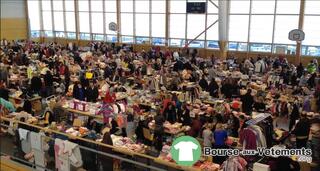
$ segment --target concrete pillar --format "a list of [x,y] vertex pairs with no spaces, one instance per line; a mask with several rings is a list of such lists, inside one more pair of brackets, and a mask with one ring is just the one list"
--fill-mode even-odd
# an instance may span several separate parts
[[[298,29],[303,30],[304,21],[305,5],[305,0],[300,0],[300,6],[299,21]],[[299,43],[298,41],[296,47],[296,51],[295,64],[298,65],[301,61],[301,52],[302,44],[300,40]]]
[[218,13],[219,19],[219,40],[220,54],[220,58],[225,59],[226,59],[227,55],[228,34],[229,16],[229,0],[219,0],[219,15]]
[[166,4],[165,19],[165,46],[168,47],[169,45],[169,35],[170,19],[170,13],[169,15],[170,8],[170,4],[169,0],[166,0]]
[[117,33],[117,42],[118,44],[122,41],[120,39],[121,27],[121,13],[120,15],[121,5],[120,7],[121,3],[120,0],[116,0],[117,11],[116,15],[117,13],[117,28],[118,26]]
[[79,34],[80,30],[79,31],[80,26],[79,21],[79,15],[78,10],[79,12],[78,4],[78,0],[75,0],[74,2],[75,18],[76,34],[77,45],[81,44],[80,43],[79,40],[80,42],[80,38]]

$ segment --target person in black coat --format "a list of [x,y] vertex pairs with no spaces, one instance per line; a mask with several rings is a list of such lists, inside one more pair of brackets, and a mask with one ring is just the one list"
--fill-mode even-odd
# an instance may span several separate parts
[[116,134],[119,130],[118,125],[115,119],[112,119],[111,121],[111,125],[110,134]]
[[183,125],[186,126],[191,126],[192,121],[190,115],[190,110],[188,108],[186,104],[185,104],[181,107],[183,108],[182,111],[183,111],[180,119],[180,123],[181,121]]
[[96,84],[95,86],[93,82],[91,82],[90,81],[89,86],[86,90],[86,98],[87,102],[97,102],[97,101],[99,94],[98,88]]
[[0,98],[2,98],[8,101],[9,101],[9,92],[10,92],[6,87],[5,83],[0,83]]
[[255,101],[253,106],[256,111],[261,112],[265,112],[266,108],[266,103],[265,105],[264,101],[262,97],[260,97]]
[[297,74],[295,72],[291,77],[291,85],[293,86],[297,86],[298,84],[297,78]]
[[177,121],[177,117],[176,110],[173,104],[172,103],[168,103],[167,107],[164,111],[164,116],[165,116],[167,121],[168,121],[172,124],[176,122]]
[[31,90],[35,93],[39,93],[42,87],[42,83],[41,78],[36,75],[34,75],[31,80]]
[[292,111],[290,117],[289,126],[289,130],[291,130],[295,124],[297,119],[299,119],[300,114],[299,110],[299,106],[298,102],[295,102],[293,105]]
[[154,142],[155,148],[159,151],[163,150],[162,149],[163,143],[163,139],[164,131],[163,124],[165,121],[165,120],[162,114],[158,114],[154,119],[155,121],[154,138]]
[[308,140],[309,136],[310,128],[311,127],[309,119],[306,116],[306,114],[302,115],[300,116],[302,116],[298,123],[296,125],[293,131],[292,130],[292,134],[296,135],[296,148],[300,149],[301,148],[306,148],[306,147]]
[[199,82],[199,84],[203,91],[207,91],[208,89],[208,83],[206,79],[205,80],[205,76],[202,76],[202,78]]
[[210,96],[214,97],[218,97],[219,87],[217,83],[213,77],[209,85],[208,86],[208,90],[210,94]]
[[53,77],[50,71],[47,71],[45,75],[44,76],[44,82],[47,87],[49,87],[53,86]]
[[307,82],[309,87],[310,88],[314,88],[315,87],[315,83],[316,73],[313,73],[310,78],[309,78]]
[[252,95],[251,94],[251,89],[248,89],[246,94],[241,97],[242,105],[242,111],[247,114],[251,114],[253,106],[254,100]]
[[44,82],[46,91],[46,95],[49,96],[52,94],[53,94],[53,77],[50,71],[47,71],[45,75],[44,76]]
[[32,105],[30,101],[29,100],[25,100],[23,106],[23,111],[28,113],[32,115],[33,117],[34,113],[32,109]]
[[65,92],[69,91],[68,90],[68,88],[70,84],[70,71],[68,66],[66,66],[65,69],[64,78],[65,76],[65,88],[66,86]]
[[178,61],[174,64],[173,69],[173,71],[177,71],[175,72],[182,71],[184,68],[184,63],[180,60],[176,60]]
[[231,86],[230,80],[227,79],[227,81],[226,79],[224,83],[221,88],[222,95],[223,93],[226,99],[230,99],[232,97],[232,93],[231,88],[232,90],[232,84]]
[[301,64],[303,63],[300,63],[297,68],[297,77],[299,78],[303,75],[304,69],[303,65]]

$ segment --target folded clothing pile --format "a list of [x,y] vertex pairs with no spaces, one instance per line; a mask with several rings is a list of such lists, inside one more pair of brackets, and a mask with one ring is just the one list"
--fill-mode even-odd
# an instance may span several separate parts
[[177,123],[172,124],[168,122],[165,122],[163,125],[165,130],[166,130],[171,133],[176,133],[180,131],[182,127],[182,123],[175,122]]
[[88,131],[89,130],[85,127],[81,127],[80,126],[79,131],[76,129],[72,127],[70,128],[65,131],[67,134],[71,134],[73,136],[80,136],[85,135]]
[[171,146],[167,145],[164,145],[162,148],[161,152],[159,156],[159,158],[165,161],[173,162],[173,160],[170,152]]
[[201,163],[200,162],[198,166],[196,162],[195,168],[196,167],[198,167],[203,171],[217,171],[220,167],[220,165],[218,164],[213,163],[208,161],[204,161],[206,162]]
[[143,144],[135,144],[130,138],[118,136],[112,135],[111,136],[113,143],[114,146],[125,148],[132,151],[140,153],[145,153],[145,149],[148,147]]

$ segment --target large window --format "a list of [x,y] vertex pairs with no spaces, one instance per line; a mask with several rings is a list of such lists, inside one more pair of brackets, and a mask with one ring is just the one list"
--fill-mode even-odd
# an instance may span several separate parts
[[61,37],[61,38],[65,37],[65,28],[64,23],[65,25],[64,16],[64,5],[63,0],[54,0],[56,1],[52,1],[53,7],[53,25],[54,29],[55,37]]
[[[207,26],[203,28],[210,27],[206,32],[205,34],[207,42],[206,45],[207,48],[215,49],[219,49],[219,47],[217,41],[219,38],[219,33],[218,28],[219,30],[218,17],[218,7],[217,9],[218,4],[218,0],[214,0],[210,1],[212,2],[208,1],[207,8],[207,24],[206,22]],[[215,25],[212,25],[213,24]]]
[[131,13],[122,13],[121,16],[121,34],[124,35],[131,35],[132,37],[133,33],[133,14]]
[[[229,29],[229,50],[234,50],[243,51],[246,47],[248,51],[261,52],[267,52],[289,54],[295,54],[296,51],[295,42],[288,39],[288,33],[292,30],[298,28],[300,5],[300,0],[232,0],[230,2]],[[306,1],[306,12],[309,7],[310,11],[310,17],[306,13],[304,29],[306,33],[306,40],[304,44],[314,45],[317,39],[317,33],[320,33],[320,19],[315,17],[315,13],[319,13],[317,9],[318,1],[306,0],[311,2],[309,5]],[[309,35],[314,35],[307,38],[307,32],[310,32]],[[316,10],[318,12],[311,12]]]
[[57,31],[64,31],[64,13],[61,11],[54,11],[54,30]]
[[[187,32],[187,38],[189,39],[193,39],[197,37],[200,33],[204,31],[205,27],[205,15],[199,14],[188,14]],[[205,34],[201,34],[199,38],[198,36],[198,39],[204,40],[205,36]]]
[[154,37],[165,37],[165,14],[152,14],[151,16],[152,20],[151,29],[152,29],[151,36]]
[[[103,0],[27,0],[29,21],[30,25],[30,33],[32,37],[37,37],[41,35],[51,37],[63,37],[75,39],[94,40],[113,42],[117,42],[162,45],[168,44],[169,46],[182,47],[189,42],[189,47],[200,48],[218,49],[219,31],[218,5],[220,0],[168,0],[125,0]],[[296,42],[288,39],[288,33],[292,30],[298,28],[300,7],[300,0],[230,0],[229,13],[227,27],[228,31],[226,36],[229,41],[229,50],[234,51],[246,51],[279,53],[292,54],[296,54]],[[319,56],[320,24],[320,1],[316,0],[305,0],[305,12],[303,29],[305,33],[305,39],[302,43],[302,55]],[[191,14],[186,12],[186,2],[207,2],[207,10],[205,14]],[[112,21],[118,26],[116,31],[109,30],[109,25]],[[117,11],[120,14],[118,19]]]
[[186,24],[186,15],[184,14],[171,14],[170,17],[170,37],[173,38],[185,38]]
[[150,18],[151,16],[151,22],[150,33],[151,37],[154,37],[151,43],[154,45],[165,45],[165,39],[164,39],[166,35],[165,36],[166,24],[166,14],[165,16],[166,8],[166,1],[164,0],[159,0],[153,1],[155,0],[150,0],[151,6],[151,13]]
[[43,29],[46,30],[51,30],[52,32],[52,12],[50,11],[44,11],[42,12],[43,20]]
[[28,14],[30,26],[31,33],[33,31],[39,31],[40,29],[40,10],[39,1],[35,0],[32,1],[30,0],[28,2],[28,8],[29,14],[28,12],[29,16]]
[[274,16],[272,15],[254,15],[252,16],[251,17],[250,33],[250,37],[249,41],[252,42],[266,43],[270,43],[272,42],[273,26],[273,22]]
[[67,33],[67,37],[75,39],[76,26],[75,19],[76,15],[75,17],[75,4],[74,0],[65,0],[65,17],[66,31],[71,33]]
[[274,43],[287,44],[295,44],[295,42],[288,39],[288,33],[292,30],[298,28],[298,24],[299,16],[297,15],[289,15],[291,16],[283,15],[277,15],[275,21],[274,39]]
[[82,32],[90,33],[90,27],[89,16],[89,12],[79,12],[79,31]]
[[[150,3],[152,3],[148,0],[136,0],[135,3],[135,25],[134,23],[135,29],[135,36],[144,36],[149,37],[150,35]],[[139,40],[137,37],[136,43],[142,43],[149,42],[147,39],[149,38],[143,38],[139,37]]]
[[75,12],[66,12],[66,31],[74,32],[76,31],[75,18]]
[[249,19],[249,15],[230,15],[229,20],[229,40],[232,41],[247,42],[248,40]]
[[305,40],[301,42],[304,45],[302,49],[302,54],[304,55],[315,56],[320,57],[320,1],[310,0],[306,0],[305,8],[304,25],[303,29],[305,33]]
[[[103,40],[104,35],[98,35],[104,33],[104,19],[103,6],[104,4],[103,0],[96,0],[92,1],[92,0],[90,1],[91,19],[91,32],[94,33],[94,40]],[[100,34],[95,34],[98,33]]]
[[135,22],[136,21],[135,25],[136,31],[136,36],[145,36],[149,37],[150,32],[149,31],[149,19],[150,21],[149,16],[151,15],[147,14],[136,14],[136,18]]

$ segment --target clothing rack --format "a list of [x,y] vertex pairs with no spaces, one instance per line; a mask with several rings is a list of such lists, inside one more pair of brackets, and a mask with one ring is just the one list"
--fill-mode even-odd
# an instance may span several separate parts
[[[154,167],[154,166],[139,162],[134,160],[128,159],[118,155],[106,153],[101,151],[83,146],[78,144],[79,148],[82,149],[92,152],[109,157],[123,161],[146,168],[158,171],[166,171],[163,169]],[[118,152],[125,154],[131,154],[132,157],[137,157],[136,153],[125,150],[123,150],[120,148],[119,148],[112,146],[113,151]],[[43,168],[49,171],[52,171],[48,169],[26,161],[20,159],[12,156],[9,156],[20,161],[27,164],[31,164],[33,167],[36,166]],[[53,138],[46,135],[43,136],[53,141],[58,138]],[[26,124],[22,122],[18,121],[18,123],[28,125],[32,127],[34,127],[34,125],[30,124]],[[96,144],[101,146],[101,144],[103,144],[102,146],[111,146],[106,144],[101,143],[96,143]],[[11,127],[4,124],[0,124],[2,126],[9,127]],[[145,157],[145,155],[141,155],[141,157]],[[44,129],[40,129],[40,127],[37,128],[41,130],[43,130]],[[73,137],[69,135],[68,137]],[[5,154],[3,153],[1,152],[1,154]],[[148,158],[146,159],[150,159],[152,158]],[[49,131],[49,129],[46,130]],[[59,134],[62,135],[64,134]],[[52,132],[54,132],[53,130]]]
[[[155,163],[162,165],[166,167],[172,168],[180,170],[187,170],[191,171],[196,170],[198,169],[186,166],[180,166],[175,163],[163,161],[156,157],[151,156],[144,154],[129,151],[125,150],[125,151],[118,147],[117,147],[100,142],[95,141],[81,137],[75,136],[62,132],[48,128],[43,127],[36,125],[27,123],[9,118],[5,117],[1,117],[1,118],[0,122],[5,121],[9,122],[12,121],[12,122],[32,127],[32,128],[42,130],[46,132],[52,133],[67,137],[70,139],[77,140],[109,148],[116,152],[118,152],[122,154],[126,154],[123,152],[128,152],[135,158],[140,157],[148,160]],[[164,171],[164,170],[160,168],[156,168],[151,165],[146,165],[145,163],[141,163],[134,161],[112,154],[106,153],[89,148],[82,146],[79,145],[80,149],[82,148],[89,151],[98,153],[99,154],[124,161],[141,166],[146,168],[150,168],[152,170]],[[4,124],[0,124],[1,126],[5,126]]]

